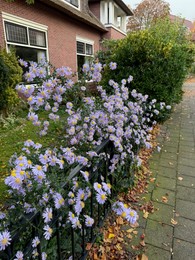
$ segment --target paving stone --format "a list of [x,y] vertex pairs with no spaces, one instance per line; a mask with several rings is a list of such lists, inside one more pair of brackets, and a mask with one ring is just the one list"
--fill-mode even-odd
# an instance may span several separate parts
[[174,239],[173,250],[173,255],[172,260],[193,260],[195,255],[195,244],[190,243],[188,242],[176,239]]
[[163,145],[162,150],[168,152],[175,153],[175,155],[178,151],[178,148],[176,147],[172,147],[165,145]]
[[170,252],[160,248],[156,247],[153,246],[148,244],[146,249],[146,253],[145,253],[149,260],[171,260],[171,254]]
[[178,174],[186,175],[190,176],[195,177],[195,167],[186,166],[182,165],[178,165]]
[[175,224],[174,233],[174,237],[178,239],[184,240],[191,243],[195,243],[195,221],[187,219],[182,217],[178,217],[177,220],[178,224],[176,226]]
[[158,171],[157,172],[158,174],[163,176],[166,177],[175,178],[177,177],[177,173],[176,169],[166,168],[168,167],[161,167],[163,166],[159,167]]
[[194,152],[195,150],[193,147],[186,146],[184,145],[179,145],[179,153],[183,151]]
[[152,195],[152,199],[153,201],[162,202],[162,197],[166,197],[168,201],[165,204],[173,206],[175,205],[175,192],[165,189],[159,188],[158,186],[158,189],[154,190]]
[[177,154],[177,153],[166,152],[162,152],[161,155],[161,159],[165,158],[168,159],[173,160],[177,160],[178,155]]
[[175,190],[176,188],[176,179],[172,179],[168,177],[164,177],[160,175],[158,175],[156,179],[156,183],[160,188],[164,188],[170,190]]
[[184,152],[180,152],[178,155],[178,161],[179,161],[183,158],[187,158],[193,160],[195,160],[195,153],[191,153],[183,151]]
[[161,223],[165,223],[166,224],[171,225],[171,220],[173,217],[173,213],[174,207],[172,206],[167,205],[162,203],[154,202],[153,201],[154,207],[154,213],[149,214],[148,218],[159,222]]
[[165,141],[163,145],[166,146],[178,148],[178,138],[175,142],[168,140]]
[[183,200],[177,199],[176,202],[176,213],[180,214],[179,215],[179,216],[187,218],[193,220],[195,220],[195,203]]
[[177,161],[176,160],[168,159],[163,159],[165,158],[161,159],[159,163],[161,167],[162,166],[170,168],[174,168],[175,170],[177,163]]
[[168,225],[162,224],[156,221],[150,219],[149,218],[147,222],[146,233],[146,237],[145,242],[151,244],[151,245],[159,247],[166,250],[170,250],[169,249],[172,245],[173,227]]
[[194,161],[190,158],[182,158],[180,157],[179,161],[178,159],[178,164],[181,165],[193,167],[195,168],[195,161]]
[[178,185],[176,197],[177,199],[181,199],[186,201],[195,202],[195,189],[181,186]]
[[195,178],[190,176],[178,174],[178,178],[184,178],[181,180],[178,179],[177,184],[178,182],[178,185],[186,187],[193,188],[195,189]]

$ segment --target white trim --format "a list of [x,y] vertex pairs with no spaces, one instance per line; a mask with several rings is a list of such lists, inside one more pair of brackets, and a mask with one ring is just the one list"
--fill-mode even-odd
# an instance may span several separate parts
[[79,41],[84,43],[88,43],[94,45],[94,41],[87,38],[79,37],[81,36],[76,36],[76,41]]
[[116,25],[110,24],[105,24],[104,26],[107,28],[113,28],[119,32],[126,36],[127,34],[127,33],[120,29],[115,26]]
[[48,30],[48,26],[37,23],[30,20],[25,19],[8,13],[2,12],[2,16],[3,20],[4,20],[8,21],[13,22],[20,25],[29,26],[29,27],[34,29],[46,31]]

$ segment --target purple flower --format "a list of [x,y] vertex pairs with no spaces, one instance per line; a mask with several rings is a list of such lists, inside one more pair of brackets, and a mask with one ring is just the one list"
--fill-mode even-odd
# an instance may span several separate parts
[[111,70],[115,70],[117,67],[117,63],[114,62],[110,62],[109,66]]
[[105,192],[101,191],[98,191],[100,192],[96,194],[96,199],[99,204],[104,204],[107,199],[107,194]]
[[53,217],[52,210],[52,208],[46,208],[44,212],[43,213],[44,222],[47,223],[51,221]]
[[39,243],[40,245],[40,239],[37,237],[35,237],[32,241],[32,247],[34,247],[34,248],[38,246]]
[[14,260],[23,260],[24,258],[23,259],[24,255],[22,252],[23,251],[17,251],[15,258],[16,257]]
[[88,216],[89,215],[84,215],[85,219],[85,224],[87,227],[91,227],[94,223],[94,219]]
[[10,245],[11,238],[10,233],[10,231],[9,233],[6,229],[6,231],[0,232],[0,251],[5,250],[5,248],[9,245]]
[[47,226],[43,226],[45,227],[43,228],[45,232],[44,231],[44,236],[46,240],[49,240],[51,238],[53,231],[52,227],[51,229],[49,225],[45,225]]

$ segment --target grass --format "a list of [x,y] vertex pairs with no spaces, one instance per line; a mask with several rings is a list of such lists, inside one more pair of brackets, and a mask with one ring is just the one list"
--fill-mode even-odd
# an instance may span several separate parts
[[[35,127],[30,121],[27,120],[28,109],[21,109],[16,115],[12,114],[6,119],[0,118],[0,205],[5,198],[7,193],[6,185],[4,184],[4,180],[7,175],[9,175],[9,160],[11,156],[15,153],[20,154],[25,140],[30,139],[37,143],[41,143],[45,147],[51,146],[55,146],[57,140],[59,141],[57,133],[60,131],[56,123],[51,124],[51,129],[52,129],[51,133],[43,137],[40,137],[37,132],[39,128]],[[43,111],[39,116],[43,118],[47,115]]]

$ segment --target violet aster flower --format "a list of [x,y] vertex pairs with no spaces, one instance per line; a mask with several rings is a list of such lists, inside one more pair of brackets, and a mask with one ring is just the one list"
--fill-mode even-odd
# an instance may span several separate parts
[[9,233],[6,229],[6,231],[0,232],[0,251],[5,250],[5,248],[9,245],[10,245],[11,238],[10,231]]

